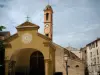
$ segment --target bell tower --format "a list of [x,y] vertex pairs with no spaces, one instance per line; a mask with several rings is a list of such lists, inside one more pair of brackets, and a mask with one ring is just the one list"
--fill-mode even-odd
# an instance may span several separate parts
[[44,34],[52,40],[53,32],[53,11],[51,6],[49,5],[48,4],[44,10]]

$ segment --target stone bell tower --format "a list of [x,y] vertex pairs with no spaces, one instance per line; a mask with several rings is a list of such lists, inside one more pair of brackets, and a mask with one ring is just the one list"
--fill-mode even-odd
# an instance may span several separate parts
[[51,6],[49,5],[48,4],[44,10],[44,34],[52,40],[53,34],[53,11]]

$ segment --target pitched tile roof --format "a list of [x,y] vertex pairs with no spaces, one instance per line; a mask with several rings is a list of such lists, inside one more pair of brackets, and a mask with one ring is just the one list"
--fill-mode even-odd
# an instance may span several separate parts
[[28,21],[25,22],[15,28],[19,28],[30,27],[35,27],[39,28],[39,26]]

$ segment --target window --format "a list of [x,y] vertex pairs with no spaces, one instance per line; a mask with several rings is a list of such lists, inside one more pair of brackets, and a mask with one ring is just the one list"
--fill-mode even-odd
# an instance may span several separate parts
[[86,54],[86,49],[85,52]]
[[90,52],[90,57],[92,57],[92,52]]
[[96,40],[96,48],[98,46],[98,42]]
[[46,36],[49,36],[49,34],[46,34]]
[[99,71],[100,70],[100,66],[98,66]]
[[92,49],[91,44],[89,45],[89,49]]
[[94,58],[94,65],[96,65],[96,58]]
[[49,17],[49,13],[46,13],[46,19],[47,21]]
[[92,43],[92,48],[95,48],[95,43]]
[[89,49],[95,48],[95,43],[91,43],[89,47]]
[[97,62],[99,65],[99,57],[97,57]]
[[97,50],[97,56],[99,53],[97,48]]

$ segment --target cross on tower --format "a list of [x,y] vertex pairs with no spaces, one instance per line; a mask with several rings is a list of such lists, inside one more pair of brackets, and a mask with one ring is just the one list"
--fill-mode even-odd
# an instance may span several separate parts
[[29,16],[26,17],[27,19],[28,22],[30,17]]

